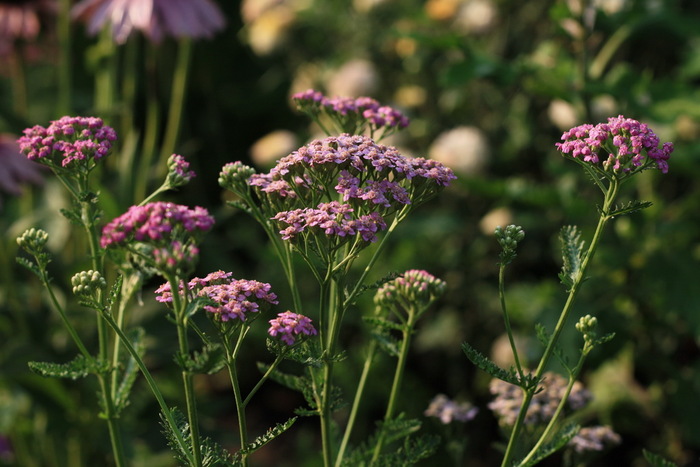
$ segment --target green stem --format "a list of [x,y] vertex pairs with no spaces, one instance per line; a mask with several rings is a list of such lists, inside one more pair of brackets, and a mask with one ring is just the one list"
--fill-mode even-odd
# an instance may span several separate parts
[[187,457],[189,465],[194,465],[194,461],[192,455],[187,448],[187,444],[181,434],[180,429],[174,419],[171,410],[166,403],[160,390],[141,357],[131,343],[128,338],[110,315],[103,311],[102,315],[106,322],[120,339],[120,341],[125,347],[136,363],[139,368],[158,403],[164,416],[166,421],[171,428],[171,432],[175,437],[181,452]]
[[499,296],[506,330],[513,354],[517,370],[521,380],[524,378],[524,373],[520,361],[517,348],[514,339],[506,306],[505,293],[505,274],[506,265],[500,265],[499,270]]
[[101,374],[98,377],[102,394],[105,411],[104,415],[106,419],[115,461],[116,467],[125,467],[128,465],[125,459],[120,427],[118,421],[110,387],[110,382],[107,375]]
[[582,352],[576,367],[570,374],[568,384],[563,396],[558,405],[556,410],[544,431],[535,445],[527,455],[523,459],[520,463],[524,464],[531,460],[536,454],[538,450],[548,439],[555,427],[559,417],[563,411],[574,384],[586,358],[587,354]]
[[399,398],[398,396],[401,386],[409,351],[413,329],[420,314],[414,307],[407,308],[408,314],[408,320],[403,331],[403,339],[388,403],[383,421],[384,423],[381,429],[374,451],[370,466],[376,465],[376,463],[382,450],[386,436],[385,426],[394,416],[395,409]]
[[372,339],[369,345],[363,368],[353,402],[339,450],[336,458],[335,467],[339,467],[342,463],[357,416],[369,373],[375,356],[377,344],[376,340]]
[[192,45],[191,39],[185,38],[180,40],[178,50],[172,85],[167,127],[165,133],[160,157],[159,166],[164,166],[165,162],[170,155],[174,152],[180,129],[186,94],[190,64]]
[[[606,224],[611,218],[609,213],[617,196],[619,185],[619,181],[613,177],[610,182],[596,229],[578,274],[571,288],[567,299],[553,333],[548,342],[534,375],[534,380],[540,380],[550,360],[579,292],[580,288],[584,281],[586,272],[597,248]],[[514,454],[515,444],[521,432],[527,410],[537,388],[533,387],[525,392],[519,415],[513,428],[502,464],[502,467],[510,466]]]
[[[238,350],[245,335],[245,324],[242,323],[237,344],[232,352],[227,338],[224,338],[224,346],[226,350],[226,363],[234,395],[238,421],[240,445],[241,451],[247,446],[247,426],[245,412],[245,405],[243,401],[237,374],[236,361]],[[247,467],[248,463],[246,453],[241,453],[241,466]]]
[[[193,467],[202,467],[201,450],[199,432],[198,419],[192,374],[187,369],[183,369],[182,374],[182,379],[186,402],[188,420],[190,428],[190,434],[193,458]],[[186,296],[182,296],[178,293],[173,293],[173,307],[177,330],[179,348],[179,352],[183,359],[189,355],[189,346],[187,334],[187,325],[188,317],[186,316],[187,300]],[[167,279],[173,291],[179,290],[179,281],[174,276]]]

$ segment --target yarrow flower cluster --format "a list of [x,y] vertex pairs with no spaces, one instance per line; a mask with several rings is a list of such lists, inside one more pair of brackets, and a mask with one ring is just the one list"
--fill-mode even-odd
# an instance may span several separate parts
[[20,137],[18,141],[21,152],[25,154],[27,158],[54,167],[74,167],[78,165],[90,167],[90,163],[98,160],[108,155],[113,143],[117,138],[116,132],[110,127],[105,125],[102,119],[93,117],[72,117],[66,116],[52,122],[47,128],[37,125],[24,131],[24,136]]
[[[216,319],[225,322],[236,318],[242,322],[246,321],[248,314],[259,312],[262,305],[267,304],[277,304],[277,297],[271,290],[270,284],[252,280],[241,280],[233,279],[231,272],[216,271],[202,278],[194,278],[187,283],[186,289],[192,298],[197,296],[209,298],[214,304],[203,306],[205,311],[213,313]],[[159,295],[156,300],[163,303],[172,303],[173,299],[170,283],[166,282],[155,291]],[[184,282],[179,285],[179,294],[185,294],[185,286]]]
[[372,133],[382,128],[386,133],[407,127],[410,120],[400,111],[389,106],[382,105],[374,99],[369,97],[328,97],[313,88],[293,95],[292,99],[298,110],[316,119],[322,114],[328,115],[339,128],[340,132],[361,133],[366,126]]
[[579,431],[568,443],[577,453],[583,453],[589,451],[602,451],[608,445],[621,443],[621,439],[620,435],[616,433],[608,426],[596,426],[592,427],[582,427]]
[[465,422],[472,420],[478,412],[478,408],[467,402],[458,403],[450,399],[445,394],[439,394],[433,398],[428,407],[424,412],[425,416],[438,418],[442,424],[448,425],[454,421]]
[[155,266],[158,270],[172,274],[188,271],[193,269],[199,257],[199,250],[197,246],[188,242],[184,243],[178,240],[174,240],[169,245],[161,247],[157,247],[153,249],[152,254]]
[[426,306],[436,299],[443,295],[446,289],[446,283],[423,270],[408,270],[399,277],[383,285],[377,292],[375,296],[375,303],[383,305],[399,303],[414,303],[422,306]]
[[589,163],[597,169],[608,173],[623,174],[633,173],[655,165],[663,173],[668,173],[668,161],[674,148],[672,142],[667,142],[660,146],[660,141],[658,137],[647,125],[621,115],[608,119],[608,123],[600,123],[596,125],[586,124],[572,128],[564,133],[561,138],[564,143],[556,143],[556,147],[565,155]]
[[184,185],[196,177],[196,173],[189,169],[190,165],[182,155],[172,154],[167,161],[168,171],[166,182],[170,187],[176,187]]
[[270,336],[278,338],[287,345],[291,346],[296,343],[298,338],[306,336],[316,335],[317,331],[311,323],[312,321],[307,317],[290,311],[286,311],[278,314],[276,318],[269,321],[270,327],[267,332]]
[[214,218],[208,214],[207,210],[201,207],[189,208],[185,206],[167,202],[155,202],[140,206],[131,206],[127,212],[113,220],[104,227],[100,243],[103,248],[115,246],[122,246],[128,242],[133,241],[153,243],[160,245],[167,244],[183,235],[191,235],[208,231],[214,225]]
[[355,219],[351,215],[353,208],[348,204],[342,204],[334,200],[333,202],[319,204],[316,209],[307,208],[281,212],[275,215],[272,219],[289,226],[279,232],[284,240],[293,240],[302,233],[319,231],[328,236],[349,237],[360,235],[364,242],[373,242],[377,240],[376,233],[386,229],[387,225],[381,215],[375,212],[361,216]]
[[[551,419],[567,388],[567,380],[559,374],[552,372],[546,372],[542,383],[542,390],[533,397],[525,419],[525,423],[531,425],[547,423]],[[497,397],[487,405],[498,417],[501,423],[506,426],[513,426],[518,416],[523,398],[523,392],[519,387],[498,379],[493,379],[490,384],[490,392]],[[590,392],[584,388],[580,382],[576,381],[567,400],[568,407],[572,410],[582,409],[592,398]]]

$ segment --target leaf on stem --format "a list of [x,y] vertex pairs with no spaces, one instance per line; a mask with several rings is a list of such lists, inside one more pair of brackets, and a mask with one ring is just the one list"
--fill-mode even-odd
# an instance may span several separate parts
[[264,434],[256,438],[252,443],[246,444],[246,446],[233,455],[233,460],[238,461],[243,454],[248,455],[254,452],[275,439],[290,428],[296,421],[298,417],[293,417],[282,423],[278,423]]
[[606,215],[612,217],[630,214],[647,208],[653,205],[653,202],[644,201],[640,201],[630,201],[629,203],[621,205],[617,205]]
[[15,258],[17,262],[18,263],[29,270],[41,279],[42,279],[41,271],[40,270],[38,266],[33,262],[26,258],[17,256],[19,257]]
[[526,382],[520,380],[516,372],[513,368],[506,370],[500,367],[466,342],[463,342],[462,348],[467,357],[479,368],[494,377],[523,388]]
[[563,264],[561,273],[559,275],[561,282],[570,290],[577,280],[581,270],[582,263],[585,257],[584,247],[585,243],[580,239],[580,233],[576,226],[565,226],[561,229],[560,236],[560,240],[562,244],[562,252]]
[[[123,367],[122,379],[117,389],[114,402],[117,414],[126,407],[128,406],[129,402],[128,398],[134,383],[139,373],[139,368],[133,356],[128,353],[122,353],[121,363]],[[143,357],[145,350],[145,344],[144,340],[145,332],[143,328],[138,327],[130,331],[127,336],[132,346],[140,357]]]
[[181,368],[192,374],[196,373],[201,374],[214,374],[221,370],[226,365],[226,356],[225,351],[220,344],[210,343],[204,346],[201,351],[196,351],[191,355],[183,355],[178,353],[175,358],[176,361]]
[[108,364],[104,361],[89,359],[82,355],[79,355],[69,362],[65,363],[39,362],[34,361],[28,362],[29,369],[34,372],[43,376],[48,377],[69,378],[74,380],[85,377],[90,374],[106,373],[108,370]]
[[[184,451],[174,430],[177,429],[181,438],[185,444],[185,449],[192,453],[192,448],[189,424],[184,414],[176,408],[171,408],[170,413],[177,427],[173,427],[169,424],[165,415],[161,413],[161,420],[162,432],[166,437],[168,444],[175,454],[175,456],[181,465],[191,465],[189,461],[189,453]],[[200,443],[200,450],[202,463],[202,467],[230,467],[239,466],[240,462],[226,450],[217,443],[208,438],[203,438]]]
[[536,465],[543,460],[561,449],[578,433],[580,426],[574,423],[570,423],[565,426],[554,435],[551,441],[539,447],[528,461],[516,463],[516,467],[528,467]]
[[643,448],[643,455],[646,460],[650,463],[652,467],[677,467],[677,464],[647,450]]

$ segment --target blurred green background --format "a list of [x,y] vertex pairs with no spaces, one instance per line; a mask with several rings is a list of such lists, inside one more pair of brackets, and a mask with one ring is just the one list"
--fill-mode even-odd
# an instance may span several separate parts
[[[570,324],[586,313],[598,316],[601,332],[616,332],[615,339],[592,353],[581,378],[595,398],[579,419],[584,424],[609,424],[623,440],[586,465],[644,466],[643,448],[684,465],[700,465],[700,223],[700,40],[700,3],[694,0],[274,0],[218,1],[228,25],[211,39],[193,42],[186,102],[176,150],[190,161],[199,177],[168,199],[209,208],[218,222],[203,244],[198,276],[220,268],[240,277],[270,282],[284,304],[289,302],[284,279],[258,225],[226,204],[216,179],[223,164],[240,159],[263,170],[320,132],[292,110],[289,95],[313,87],[331,95],[370,96],[404,111],[412,120],[410,127],[389,141],[407,155],[433,157],[453,168],[460,179],[402,224],[376,269],[377,275],[421,268],[448,282],[448,293],[423,320],[412,351],[401,410],[419,419],[433,396],[440,392],[481,407],[477,418],[458,429],[467,448],[463,466],[497,466],[502,435],[489,408],[488,377],[469,362],[459,347],[465,341],[507,366],[497,288],[497,246],[492,234],[496,225],[519,224],[527,234],[508,273],[507,294],[513,324],[532,363],[542,350],[534,337],[535,322],[552,328],[566,295],[556,276],[561,265],[557,235],[562,225],[577,224],[590,236],[602,196],[576,165],[563,159],[553,148],[564,130],[582,123],[596,123],[620,114],[648,123],[662,140],[676,143],[668,175],[647,171],[624,186],[622,198],[653,201],[653,208],[614,221],[604,238]],[[74,353],[57,316],[43,303],[39,283],[15,263],[17,235],[32,225],[48,230],[55,258],[50,267],[62,299],[70,303],[69,276],[86,267],[80,237],[71,236],[68,221],[56,212],[66,200],[49,176],[41,185],[26,185],[21,196],[1,192],[0,313],[0,465],[37,466],[104,465],[107,431],[96,416],[95,388],[87,381],[49,380],[28,372],[27,360],[67,361]],[[104,117],[123,137],[103,173],[105,221],[121,213],[133,202],[132,194],[111,175],[138,177],[138,169],[128,174],[118,160],[127,153],[140,158],[150,99],[159,100],[163,131],[179,43],[168,38],[155,46],[136,33],[122,46],[104,49],[105,40],[88,36],[83,24],[71,23],[72,43],[62,50],[56,39],[60,23],[49,8],[40,15],[41,33],[32,40],[3,41],[0,66],[0,132],[19,135],[23,128],[61,117],[63,112]],[[126,416],[140,465],[173,465],[157,427],[157,409],[145,385],[139,384]],[[148,360],[163,383],[172,370],[173,335],[151,293],[158,283],[148,283],[130,320],[147,328],[150,336]],[[317,466],[316,419],[304,420],[253,458],[253,466]],[[235,412],[225,376],[198,380],[204,431],[227,446],[235,447]],[[248,425],[261,433],[303,403],[302,398],[271,382],[251,406]],[[371,312],[370,295],[348,322],[344,337],[350,356],[337,372],[350,391],[364,353],[361,307]],[[392,369],[386,358],[376,368],[360,431],[368,432],[381,413]],[[99,75],[112,66],[119,86],[134,78],[133,100],[114,99],[109,107],[98,109]],[[242,383],[257,381],[256,360],[267,361],[261,330]],[[81,332],[90,336],[94,319],[76,304],[69,308]],[[63,62],[70,65],[70,101],[57,90]],[[578,335],[567,333],[563,347],[575,357]],[[444,446],[426,465],[450,463]],[[424,431],[442,433],[437,420],[425,419]],[[0,19],[4,8],[48,2],[0,2]],[[147,183],[159,186],[157,168]],[[174,382],[165,396],[178,398]],[[555,457],[545,465],[561,465],[562,457]]]

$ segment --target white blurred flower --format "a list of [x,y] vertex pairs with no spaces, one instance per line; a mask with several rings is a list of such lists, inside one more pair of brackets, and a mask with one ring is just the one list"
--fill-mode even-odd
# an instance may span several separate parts
[[513,213],[509,208],[503,207],[499,207],[490,211],[480,220],[479,225],[480,231],[485,235],[493,235],[496,227],[504,227],[513,223]]
[[598,8],[605,12],[608,15],[612,15],[621,11],[627,6],[627,0],[594,0],[593,3],[594,7]]
[[417,107],[425,103],[427,96],[426,90],[422,87],[417,85],[406,85],[398,88],[394,95],[394,99],[399,107]]
[[458,173],[473,175],[481,173],[488,160],[490,151],[488,142],[482,131],[476,127],[466,126],[460,126],[439,135],[430,147],[428,151],[430,158],[437,160]]
[[328,96],[344,96],[353,97],[368,96],[374,94],[378,83],[378,74],[375,67],[370,61],[362,59],[354,59],[345,63],[331,74],[327,81],[326,88]]
[[608,118],[619,114],[619,107],[614,97],[608,94],[593,97],[591,104],[591,111],[594,121],[604,121]]
[[491,0],[467,0],[462,2],[455,19],[454,24],[457,29],[464,33],[469,33],[478,34],[487,32],[493,27],[496,22],[497,16],[497,8]]
[[550,120],[560,131],[565,131],[575,126],[579,123],[579,118],[575,107],[570,103],[560,99],[556,99],[550,102],[547,113]]
[[281,3],[270,8],[264,11],[252,22],[247,25],[246,30],[248,43],[256,54],[261,55],[266,55],[272,52],[283,43],[290,25],[296,20],[296,12],[291,6]]
[[260,167],[269,167],[273,165],[276,160],[289,154],[300,146],[295,134],[287,130],[276,130],[264,136],[256,141],[250,148],[250,155],[253,162]]
[[253,22],[260,17],[263,13],[272,8],[283,3],[286,0],[242,0],[240,10],[242,19],[244,23],[249,23]]

